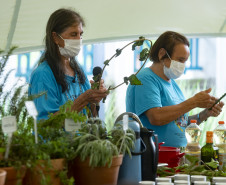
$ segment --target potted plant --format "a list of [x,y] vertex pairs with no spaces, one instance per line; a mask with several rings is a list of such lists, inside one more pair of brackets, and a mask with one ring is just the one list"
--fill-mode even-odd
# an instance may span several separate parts
[[130,129],[124,130],[122,125],[118,124],[113,127],[108,133],[106,127],[106,126],[100,119],[96,118],[89,118],[86,123],[81,123],[81,128],[75,134],[71,144],[75,151],[73,158],[69,166],[69,170],[71,173],[75,180],[75,184],[84,185],[89,185],[93,184],[104,185],[106,184],[111,185],[117,184],[117,179],[120,165],[122,164],[123,154],[127,153],[131,156],[130,150],[134,148],[135,135],[134,131]]
[[13,133],[12,140],[11,138],[12,141],[10,145],[9,152],[7,158],[5,156],[7,144],[9,142],[8,137],[9,136],[0,131],[1,138],[2,138],[0,147],[3,151],[2,153],[2,157],[0,160],[0,168],[1,170],[5,170],[7,173],[5,185],[12,185],[21,184],[26,172],[26,165],[30,166],[29,165],[31,161],[30,161],[32,154],[31,150],[33,146],[31,145],[34,144],[30,141],[32,141],[31,133],[30,135],[28,135],[24,133],[26,132],[19,129],[17,131]]
[[82,120],[86,117],[80,116],[75,112],[67,111],[66,110],[70,105],[71,107],[71,102],[69,102],[64,105],[60,107],[60,110],[58,114],[50,114],[48,120],[43,120],[38,123],[38,144],[35,145],[34,153],[33,157],[33,161],[37,161],[33,165],[28,171],[23,184],[28,185],[32,183],[34,185],[39,185],[41,184],[48,185],[52,184],[57,185],[61,185],[63,184],[68,185],[73,184],[73,178],[67,178],[67,159],[69,159],[71,154],[72,154],[73,150],[70,145],[70,134],[66,132],[63,128],[64,121],[66,117],[73,118],[73,116],[77,120]]
[[[13,133],[11,146],[9,151],[9,155],[7,159],[4,157],[8,140],[8,135],[3,133],[1,129],[1,122],[0,125],[0,168],[7,171],[6,185],[14,185],[23,183],[29,185],[29,179],[23,180],[27,168],[28,170],[26,177],[33,175],[35,173],[29,173],[35,169],[38,174],[34,177],[37,179],[30,184],[61,184],[59,178],[56,178],[57,182],[52,183],[52,179],[55,179],[55,174],[59,175],[61,180],[63,180],[66,184],[70,184],[67,180],[67,173],[64,169],[64,162],[63,158],[70,152],[67,152],[68,146],[68,142],[65,143],[64,138],[64,132],[56,128],[39,129],[40,135],[43,136],[36,145],[35,138],[33,132],[34,122],[33,118],[29,117],[25,105],[25,101],[33,99],[44,94],[43,92],[36,96],[28,97],[27,90],[27,84],[17,86],[17,82],[13,84],[13,88],[9,91],[5,91],[4,88],[10,80],[9,77],[12,71],[12,70],[7,71],[5,67],[11,54],[16,47],[12,47],[0,60],[0,75],[1,79],[0,88],[0,119],[6,116],[15,116],[17,123],[17,131]],[[61,166],[55,165],[59,163],[59,161]],[[1,54],[4,51],[0,51]],[[59,174],[58,171],[62,171]],[[56,170],[54,171],[50,169]]]
[[[0,77],[1,81],[0,86],[0,168],[5,170],[7,172],[6,183],[4,184],[16,184],[22,181],[22,179],[25,173],[26,169],[25,165],[30,162],[28,157],[30,152],[29,148],[31,132],[25,127],[27,120],[26,116],[27,116],[26,110],[24,104],[23,104],[27,97],[26,85],[17,86],[17,80],[13,85],[10,79],[10,75],[13,70],[6,71],[6,66],[9,58],[12,53],[16,47],[15,46],[10,48],[10,50],[6,52],[6,54],[0,58]],[[18,124],[18,128],[16,132],[13,133],[11,146],[9,152],[8,158],[7,159],[4,157],[8,140],[8,135],[2,132],[1,128],[1,123],[2,117],[9,116],[15,116]],[[12,89],[6,91],[4,87],[8,84],[12,84]],[[4,53],[1,49],[0,54]],[[24,144],[26,140],[26,147]]]

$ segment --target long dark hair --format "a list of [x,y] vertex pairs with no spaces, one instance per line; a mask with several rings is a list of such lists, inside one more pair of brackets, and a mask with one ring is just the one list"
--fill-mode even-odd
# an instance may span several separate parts
[[[151,49],[150,58],[151,61],[155,62],[159,62],[158,54],[160,49],[163,48],[167,51],[170,56],[171,56],[173,52],[174,46],[181,43],[187,45],[189,48],[189,42],[186,37],[176,32],[171,31],[167,31],[160,35],[158,39],[156,40]],[[160,59],[168,58],[167,54]]]
[[[45,44],[45,50],[39,62],[39,64],[40,64],[45,61],[48,63],[52,71],[57,82],[58,83],[60,84],[62,88],[62,92],[64,92],[68,90],[68,86],[63,69],[63,65],[61,61],[61,59],[58,53],[58,46],[56,45],[52,36],[52,32],[56,32],[56,33],[60,34],[75,23],[79,24],[82,23],[83,27],[85,24],[83,18],[77,13],[75,11],[68,9],[59,9],[52,13],[47,23],[46,29]],[[75,72],[78,76],[79,80],[79,83],[84,84],[85,82],[85,76],[83,71],[78,64],[78,63],[73,56],[71,59],[70,57],[70,65]]]

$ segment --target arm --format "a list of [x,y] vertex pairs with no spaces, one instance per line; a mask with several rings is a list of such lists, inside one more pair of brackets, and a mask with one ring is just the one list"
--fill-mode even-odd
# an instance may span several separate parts
[[[196,94],[196,95],[181,103],[176,105],[161,107],[153,108],[146,111],[145,114],[148,118],[151,123],[151,124],[159,126],[167,124],[172,121],[176,119],[185,113],[186,113],[193,109],[194,108],[198,107],[203,108],[209,108],[214,102],[214,97],[210,96],[209,94],[211,90],[212,89],[208,89],[200,92]],[[202,115],[201,119],[204,119],[204,116]]]

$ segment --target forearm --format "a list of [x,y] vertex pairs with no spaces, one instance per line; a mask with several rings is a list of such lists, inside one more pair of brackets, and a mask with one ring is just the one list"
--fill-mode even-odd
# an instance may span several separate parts
[[195,101],[191,98],[179,104],[171,106],[160,107],[156,108],[148,109],[150,110],[146,111],[146,115],[148,118],[150,123],[154,125],[158,125],[159,126],[167,124],[172,121],[175,120],[182,115],[188,112],[194,108],[196,107],[196,105]]
[[79,112],[83,110],[83,109],[88,103],[88,102],[84,96],[84,94],[81,95],[74,101],[72,106],[71,109],[71,110]]

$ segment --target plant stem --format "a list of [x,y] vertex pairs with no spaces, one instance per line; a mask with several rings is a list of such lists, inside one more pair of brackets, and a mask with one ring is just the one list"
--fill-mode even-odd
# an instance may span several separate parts
[[[146,40],[150,42],[151,43],[151,47],[150,48],[152,47],[152,41],[148,39],[144,39],[146,38],[142,39],[135,40],[127,44],[119,50],[121,50],[121,51],[127,47],[131,44],[139,41],[143,41]],[[135,75],[137,75],[143,67],[145,64],[150,55],[150,50],[152,49],[149,49],[149,53],[146,59],[145,60],[145,61],[138,71],[137,71]],[[105,64],[103,68],[100,76],[99,83],[99,85],[104,71],[107,65]],[[109,88],[108,90],[113,90],[120,86],[124,84],[125,82],[122,83],[113,88]],[[109,63],[117,54],[117,51],[109,60],[108,65]],[[100,89],[100,86],[99,87]]]

